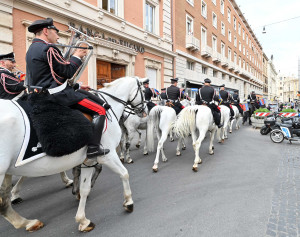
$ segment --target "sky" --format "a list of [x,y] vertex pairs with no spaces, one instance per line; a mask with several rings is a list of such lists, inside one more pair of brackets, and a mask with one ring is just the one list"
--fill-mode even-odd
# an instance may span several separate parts
[[[241,10],[255,34],[258,40],[262,46],[263,50],[269,59],[273,54],[273,63],[277,72],[285,76],[293,76],[298,77],[298,57],[300,57],[300,0],[236,0],[237,5],[240,6]],[[299,18],[268,26],[270,24],[295,17]],[[265,35],[262,33],[264,24],[266,31]]]

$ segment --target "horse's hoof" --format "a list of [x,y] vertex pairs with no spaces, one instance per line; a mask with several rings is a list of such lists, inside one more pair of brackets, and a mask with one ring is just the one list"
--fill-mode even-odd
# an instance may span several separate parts
[[182,147],[182,150],[186,150],[186,147]]
[[133,164],[134,162],[135,161],[131,160],[127,162],[129,164]]
[[70,181],[64,186],[67,188],[71,187],[72,185],[73,187],[73,181],[74,180]]
[[198,164],[202,164],[202,160],[201,159],[198,163]]
[[197,167],[193,167],[192,171],[193,170],[195,172],[199,171],[198,170],[198,168]]
[[212,146],[212,150],[214,150],[214,146]]
[[44,227],[44,225],[41,221],[37,220],[35,224],[25,229],[28,230],[26,231],[32,232],[36,231]]
[[176,156],[181,156],[181,154],[182,153],[178,152],[177,151]]
[[153,172],[156,173],[158,172],[158,168],[152,168]]
[[88,232],[92,231],[95,227],[95,224],[93,222],[89,222],[91,223],[83,230],[81,231],[84,232]]
[[23,202],[23,199],[19,197],[19,198],[13,200],[10,202],[14,205],[19,204]]
[[208,153],[211,155],[214,155],[214,152],[213,151]]
[[167,157],[166,159],[162,159],[163,162],[167,162],[168,161]]
[[174,142],[174,139],[170,139],[170,142]]
[[135,145],[137,146],[135,147],[139,149],[140,147],[140,145]]
[[225,140],[223,139],[222,138],[221,143],[224,143]]
[[146,153],[143,154],[145,155],[149,155],[148,152]]
[[124,205],[124,207],[126,211],[126,212],[130,213],[133,212],[134,206],[135,205],[131,204],[129,205]]
[[232,133],[232,131],[229,131],[229,133]]
[[124,158],[120,158],[121,163],[125,164],[124,163]]

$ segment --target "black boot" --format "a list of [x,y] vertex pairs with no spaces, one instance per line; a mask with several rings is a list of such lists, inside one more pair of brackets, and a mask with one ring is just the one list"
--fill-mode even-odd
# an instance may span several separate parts
[[94,129],[94,133],[91,140],[90,144],[88,145],[87,156],[89,158],[91,158],[104,155],[109,153],[111,151],[108,149],[103,149],[100,147],[100,143],[104,126],[105,122],[105,115],[100,115],[93,119]]

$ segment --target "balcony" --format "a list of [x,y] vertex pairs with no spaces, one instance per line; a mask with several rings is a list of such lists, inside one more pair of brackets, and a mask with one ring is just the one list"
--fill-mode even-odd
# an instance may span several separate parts
[[202,47],[201,52],[201,56],[206,57],[207,58],[212,56],[212,48],[206,45]]
[[191,50],[193,51],[200,50],[200,40],[196,38],[192,35],[186,35],[186,48]]
[[229,61],[226,57],[222,56],[221,59],[221,66],[226,67],[228,67],[229,63],[227,62]]
[[[251,77],[250,73],[248,73],[245,69],[241,69],[240,74],[245,77],[250,79]],[[255,79],[255,78],[254,77],[254,79]]]
[[215,51],[214,51],[212,55],[212,61],[216,63],[222,62],[221,61],[221,54]]
[[238,66],[236,66],[234,70],[234,72],[239,73],[240,71],[240,67]]
[[230,61],[229,60],[229,64],[228,69],[230,70],[234,70],[235,68],[234,63]]

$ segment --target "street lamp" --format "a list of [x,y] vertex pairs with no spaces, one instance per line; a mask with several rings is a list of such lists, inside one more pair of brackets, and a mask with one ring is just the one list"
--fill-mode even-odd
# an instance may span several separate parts
[[265,26],[264,25],[262,33],[265,34],[266,32]]

